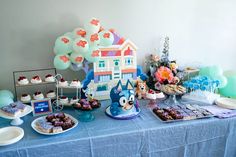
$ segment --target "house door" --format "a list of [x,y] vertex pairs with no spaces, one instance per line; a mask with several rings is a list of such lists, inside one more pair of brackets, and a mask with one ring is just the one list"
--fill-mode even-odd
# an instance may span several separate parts
[[121,77],[120,64],[120,60],[116,59],[112,61],[114,62],[114,64],[113,77],[113,79],[120,79]]

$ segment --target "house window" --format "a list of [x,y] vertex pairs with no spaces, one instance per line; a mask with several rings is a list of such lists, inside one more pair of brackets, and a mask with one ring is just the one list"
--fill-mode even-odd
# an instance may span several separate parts
[[122,74],[122,78],[126,80],[129,79],[133,78],[133,73],[125,73],[127,74]]
[[97,91],[107,91],[108,89],[108,85],[106,84],[102,84],[104,85],[98,85],[97,87]]
[[99,77],[99,81],[102,82],[107,82],[111,80],[111,75],[102,75],[100,76]]
[[133,65],[133,58],[126,58],[125,61],[125,65]]
[[115,66],[119,66],[119,61],[120,60],[117,59],[113,60]]
[[105,66],[105,61],[99,61],[99,68],[104,68]]

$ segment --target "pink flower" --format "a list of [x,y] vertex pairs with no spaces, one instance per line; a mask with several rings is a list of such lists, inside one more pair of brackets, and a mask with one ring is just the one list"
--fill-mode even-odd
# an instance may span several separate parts
[[155,73],[155,78],[161,83],[165,83],[163,82],[167,80],[170,84],[173,80],[174,78],[172,71],[167,67],[161,66],[160,69],[159,67]]

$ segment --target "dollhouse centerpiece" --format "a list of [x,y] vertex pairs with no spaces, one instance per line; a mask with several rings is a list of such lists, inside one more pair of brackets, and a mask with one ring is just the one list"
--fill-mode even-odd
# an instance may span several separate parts
[[[120,40],[124,38],[121,38],[116,41],[116,37],[114,43],[117,43],[115,44],[110,46],[104,47],[100,46],[99,49],[101,53],[101,56],[99,60],[93,63],[93,67],[94,79],[88,84],[88,88],[94,89],[95,93],[95,98],[100,100],[105,99],[109,99],[109,93],[112,87],[114,87],[120,79],[122,82],[126,82],[129,78],[129,80],[133,81],[137,79],[137,63],[136,56],[137,48],[135,44],[128,39],[124,40]],[[115,37],[117,35],[113,33]]]

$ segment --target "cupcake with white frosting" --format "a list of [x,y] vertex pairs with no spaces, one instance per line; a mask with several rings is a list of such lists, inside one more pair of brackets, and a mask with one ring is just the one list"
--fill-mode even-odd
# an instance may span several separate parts
[[28,94],[22,94],[20,100],[23,102],[30,102],[31,100],[31,96]]
[[18,84],[21,85],[25,85],[29,84],[29,80],[24,76],[20,76],[18,79]]
[[64,87],[68,86],[68,82],[65,80],[63,79],[65,78],[61,78],[59,82],[59,86]]
[[70,84],[71,87],[80,87],[81,85],[80,81],[76,79],[74,79]]
[[47,98],[51,98],[51,99],[56,97],[56,93],[52,90],[51,90],[47,92],[46,96]]
[[55,79],[53,75],[49,74],[45,76],[45,82],[55,82]]
[[39,100],[44,99],[44,94],[43,96],[42,92],[38,92],[40,91],[36,92],[33,94],[33,98],[36,100]]
[[41,80],[40,76],[36,75],[37,76],[33,76],[31,80],[32,85],[33,84],[37,84],[42,83],[42,78]]

